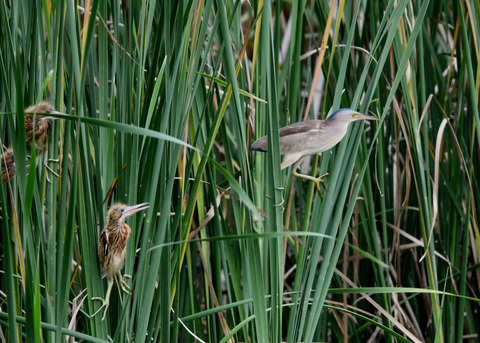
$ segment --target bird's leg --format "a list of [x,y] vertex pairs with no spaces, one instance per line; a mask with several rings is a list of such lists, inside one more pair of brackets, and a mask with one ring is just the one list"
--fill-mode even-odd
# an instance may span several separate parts
[[[59,163],[60,163],[60,159],[47,159],[45,156],[45,160],[44,165],[47,170],[57,177],[61,177],[50,167],[49,167],[48,163],[52,162]],[[47,172],[46,178],[49,183],[51,183],[48,176],[48,174]]]
[[[47,159],[44,157],[41,158],[45,161],[44,162],[43,164],[47,171],[51,172],[53,174],[57,177],[60,177],[59,174],[58,174],[50,167],[48,165],[49,162],[53,162],[60,163],[60,160],[58,159]],[[48,183],[52,183],[51,182],[48,176],[48,173],[46,173],[46,179]],[[32,157],[29,155],[25,156],[29,159]]]
[[45,163],[45,165],[49,165],[47,164],[51,162],[60,163],[60,159],[59,158],[55,159],[51,158],[52,159],[47,159]]
[[281,213],[283,213],[285,209],[285,207],[283,205],[285,201],[284,200],[283,196],[282,195],[282,199],[280,203],[278,204],[272,205],[275,207],[282,207]]
[[303,158],[299,160],[298,160],[293,167],[292,172],[293,175],[297,177],[305,179],[314,182],[320,195],[322,200],[323,200],[323,195],[320,188],[320,183],[323,183],[322,184],[325,189],[325,192],[327,189],[323,178],[329,175],[326,173],[318,177],[314,177],[309,175],[301,174],[296,171],[303,160]]
[[[282,194],[282,199],[280,203],[278,204],[272,205],[275,207],[282,207],[282,212],[283,212],[285,208],[284,209],[283,205],[285,201],[283,197],[283,196]],[[268,195],[265,195],[266,198],[271,199],[272,199],[272,196]],[[274,188],[277,189],[279,188]]]
[[123,291],[129,294],[130,294],[131,287],[125,282],[125,278],[132,278],[130,275],[126,274],[122,275],[119,271],[118,273],[118,276],[121,287]]
[[[47,170],[48,171],[55,175],[56,177],[60,177],[59,174],[58,175],[55,171],[54,172],[52,168],[48,166],[48,162],[55,161],[53,160],[47,160],[44,164],[44,165]],[[46,178],[49,183],[51,183],[51,182],[48,176],[48,172],[46,175]],[[57,160],[56,162],[58,162]]]
[[111,292],[113,285],[113,277],[112,279],[108,279],[108,287],[105,299],[104,299],[100,297],[93,297],[92,300],[98,300],[102,301],[102,305],[101,306],[91,317],[93,317],[97,314],[104,308],[104,313],[101,320],[102,321],[104,320],[107,310],[109,306],[109,300]]

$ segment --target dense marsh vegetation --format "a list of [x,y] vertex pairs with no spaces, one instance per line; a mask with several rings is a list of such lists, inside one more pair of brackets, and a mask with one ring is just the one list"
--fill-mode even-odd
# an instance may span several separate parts
[[[201,342],[435,341],[442,342],[478,340],[479,329],[480,256],[479,210],[480,126],[478,101],[480,44],[479,5],[476,1],[257,1],[57,1],[1,0],[0,11],[0,135],[2,150],[13,148],[18,173],[1,187],[0,340],[15,342],[28,341]],[[324,118],[342,106],[383,118],[379,122],[353,123],[347,137],[331,151],[304,161],[303,172],[319,175],[328,172],[324,200],[311,182],[291,177],[290,170],[281,171],[277,128],[309,118]],[[105,322],[100,316],[90,317],[100,305],[91,298],[105,295],[107,281],[101,278],[96,245],[109,206],[116,201],[133,205],[147,201],[151,208],[127,220],[132,229],[124,272],[131,275],[132,295],[127,295],[115,284]],[[35,161],[45,158],[25,145],[24,108],[46,99],[65,115],[51,123],[48,157],[61,159],[49,164],[60,176],[56,177]],[[249,153],[248,144],[268,133],[270,153]]]

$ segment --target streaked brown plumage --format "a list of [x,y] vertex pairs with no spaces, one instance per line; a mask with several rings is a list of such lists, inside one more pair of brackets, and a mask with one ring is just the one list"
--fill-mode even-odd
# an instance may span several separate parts
[[[56,111],[54,107],[47,102],[41,102],[37,106],[33,105],[25,109],[25,125],[26,139],[28,147],[32,149],[33,142],[35,137],[35,143],[36,149],[40,150],[41,153],[44,153],[48,148],[48,131],[51,121],[55,119],[54,117],[44,116],[44,114],[52,113],[55,114],[63,114],[63,113]],[[34,114],[36,110],[35,121],[34,118]]]
[[102,306],[91,316],[93,317],[104,308],[103,321],[108,308],[110,295],[113,285],[113,278],[117,275],[123,291],[129,293],[129,288],[124,279],[131,277],[128,275],[122,275],[120,272],[124,265],[126,257],[126,246],[130,235],[131,229],[125,222],[127,218],[137,212],[149,208],[148,203],[144,203],[132,206],[128,206],[124,204],[119,203],[112,206],[107,213],[107,224],[101,234],[98,247],[98,254],[102,271],[102,277],[107,276],[108,280],[108,286],[105,299],[98,297],[91,298],[94,300],[98,300],[102,301]]
[[[26,139],[28,148],[32,149],[33,143],[35,140],[35,147],[39,153],[44,156],[44,165],[46,169],[58,177],[59,175],[52,170],[48,165],[48,162],[58,162],[58,160],[47,160],[46,155],[49,140],[48,138],[49,130],[52,120],[58,119],[50,116],[45,116],[45,114],[64,114],[64,113],[57,111],[52,105],[47,102],[40,102],[37,106],[33,105],[25,109],[25,127]],[[51,181],[49,179],[47,173],[47,181]]]
[[[4,151],[0,158],[1,160],[1,165],[2,183],[5,183],[16,175],[16,166],[14,154],[12,148],[9,148]],[[29,165],[26,166],[27,172],[29,168]],[[26,159],[27,163],[28,161],[28,156]]]
[[[48,129],[52,120],[57,118],[44,116],[44,114],[52,113],[57,114],[64,114],[61,112],[56,111],[54,107],[47,102],[40,102],[37,106],[33,105],[25,109],[25,129],[27,145],[31,150],[35,137],[35,145],[41,154],[44,154],[48,148]],[[16,174],[16,166],[13,151],[10,147],[1,155],[1,161],[2,183],[6,182]],[[56,175],[46,164],[47,169]],[[35,120],[34,119],[34,113],[36,113]]]
[[13,177],[16,173],[16,169],[13,151],[10,147],[1,155],[1,167],[2,183],[6,182]]

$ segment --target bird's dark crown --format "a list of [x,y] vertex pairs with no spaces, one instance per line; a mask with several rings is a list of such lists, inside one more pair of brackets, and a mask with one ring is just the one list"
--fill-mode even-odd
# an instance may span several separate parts
[[336,115],[344,111],[351,111],[355,112],[354,110],[347,108],[342,108],[337,110],[333,113],[333,114],[329,116],[326,120],[330,120],[334,119]]

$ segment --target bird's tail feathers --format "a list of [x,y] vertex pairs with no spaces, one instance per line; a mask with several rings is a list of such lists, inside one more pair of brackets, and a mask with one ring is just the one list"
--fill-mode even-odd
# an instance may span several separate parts
[[251,151],[267,152],[267,136],[264,136],[258,139],[249,146],[251,147],[249,147]]
[[249,147],[250,150],[252,151],[267,152],[267,150],[265,150],[261,147],[257,147],[253,146],[253,145],[252,143]]

